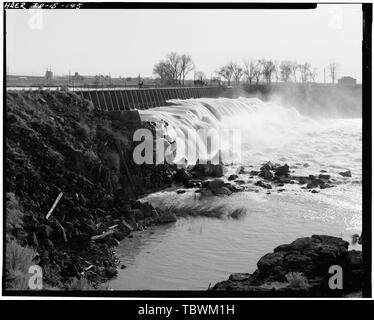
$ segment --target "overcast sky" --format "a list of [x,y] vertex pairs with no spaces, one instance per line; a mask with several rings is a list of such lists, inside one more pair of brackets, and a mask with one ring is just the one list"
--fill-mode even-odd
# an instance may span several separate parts
[[43,74],[50,64],[55,74],[65,74],[77,72],[81,74],[110,74],[114,76],[152,76],[153,65],[171,51],[191,54],[197,68],[210,76],[222,65],[231,60],[241,62],[244,57],[256,58],[268,58],[278,60],[296,60],[301,63],[308,61],[318,68],[318,81],[323,81],[323,68],[333,60],[339,64],[338,77],[345,75],[355,76],[361,83],[361,67],[362,13],[360,4],[346,5],[328,5],[320,4],[316,10],[131,10],[42,10],[42,15],[28,10],[6,10],[7,46],[7,68],[10,73]]

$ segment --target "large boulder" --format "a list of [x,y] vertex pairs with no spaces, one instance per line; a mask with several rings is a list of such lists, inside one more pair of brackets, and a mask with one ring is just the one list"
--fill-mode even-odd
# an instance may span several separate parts
[[[276,247],[272,253],[265,254],[257,263],[258,269],[252,274],[234,274],[226,281],[221,282],[215,285],[211,290],[240,290],[250,292],[249,296],[257,296],[256,292],[264,293],[264,288],[268,288],[268,292],[269,296],[292,296],[297,295],[318,297],[335,296],[340,296],[362,290],[363,282],[363,273],[362,252],[354,250],[348,251],[348,247],[349,243],[340,238],[322,235],[314,235],[310,237],[299,238],[288,244],[284,244]],[[331,290],[328,286],[328,282],[331,275],[328,271],[331,265],[340,265],[343,269],[344,274],[343,285],[343,290]]]
[[289,169],[290,169],[288,165],[286,163],[285,165],[276,167],[275,171],[275,175],[278,177],[284,176],[288,176],[289,174]]
[[181,168],[176,171],[174,178],[176,182],[183,183],[185,184],[188,183],[189,179],[193,178],[192,177],[187,171],[185,168]]
[[260,273],[264,275],[269,274],[272,269],[278,266],[283,265],[283,262],[284,254],[280,252],[277,252],[273,253],[269,253],[265,255],[257,262],[257,266]]
[[349,170],[348,170],[344,172],[339,172],[340,175],[344,177],[352,177],[351,171]]
[[286,256],[285,257],[283,261],[283,264],[287,272],[297,272],[302,273],[306,275],[312,275],[315,271],[316,267],[312,259],[306,255],[293,253]]
[[223,165],[221,164],[212,164],[209,160],[206,164],[202,164],[198,163],[192,168],[191,172],[195,173],[198,177],[205,177],[203,176],[212,177],[222,177],[224,174]]

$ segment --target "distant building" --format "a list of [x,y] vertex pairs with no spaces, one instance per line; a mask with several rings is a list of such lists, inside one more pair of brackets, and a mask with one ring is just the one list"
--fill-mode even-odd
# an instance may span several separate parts
[[52,80],[53,76],[53,72],[47,69],[45,75],[46,80]]
[[346,77],[343,77],[339,79],[338,80],[338,84],[341,85],[356,85],[356,79],[352,77],[348,76],[344,76]]

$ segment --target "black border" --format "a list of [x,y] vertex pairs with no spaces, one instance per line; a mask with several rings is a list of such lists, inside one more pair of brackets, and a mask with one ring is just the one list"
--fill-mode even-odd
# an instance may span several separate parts
[[[38,2],[24,2],[24,8],[28,9],[32,8],[32,5],[36,3],[41,4],[41,3],[45,4],[44,9],[50,9],[48,6],[58,3],[58,5],[53,9],[74,9],[68,5],[81,4],[80,9],[277,9],[275,10],[284,9],[315,9],[318,5],[315,3],[270,3],[272,2],[265,3],[255,2],[249,3],[231,2],[233,3],[226,2],[222,3],[196,2],[128,2],[51,2]],[[21,2],[4,2],[7,3],[23,3]],[[15,9],[9,8],[9,10],[18,10],[20,9]]]
[[363,151],[362,164],[362,201],[363,205],[362,218],[362,235],[363,241],[362,248],[364,267],[364,282],[371,285],[364,286],[363,291],[363,297],[372,297],[372,291],[371,283],[372,279],[372,259],[371,255],[372,249],[372,219],[371,215],[372,195],[372,130],[371,126],[372,112],[372,82],[371,78],[372,62],[372,3],[366,3],[362,5],[363,17],[363,29],[362,52],[362,95],[362,123],[363,127],[362,142]]
[[[371,75],[371,61],[372,55],[371,51],[372,45],[371,41],[372,27],[372,3],[362,3],[363,19],[362,64],[362,78],[363,94],[362,98],[363,152],[363,162],[362,166],[363,176],[362,184],[363,188],[362,234],[363,242],[362,246],[364,266],[364,280],[363,297],[369,298],[373,295],[371,286],[372,278],[372,263],[371,259],[372,241],[371,194],[372,196],[371,182],[372,178],[371,157],[372,148],[371,143],[371,125],[372,105],[371,92],[372,88]],[[4,213],[3,232],[3,262],[2,295],[9,296],[54,297],[133,297],[154,298],[167,297],[172,298],[176,297],[185,298],[201,297],[206,298],[269,298],[269,294],[258,294],[254,297],[250,297],[244,292],[190,291],[106,291],[5,291],[5,246],[6,242],[5,229],[5,215]],[[278,9],[313,9],[317,8],[317,3],[155,3],[140,3],[130,2],[126,3],[108,2],[81,2],[82,6],[79,10],[88,9]],[[6,106],[6,10],[16,10],[3,8],[3,106]],[[6,146],[5,142],[6,130],[5,108],[3,108],[3,165],[6,161]],[[5,200],[5,164],[3,166],[3,199]],[[64,7],[56,7],[56,9],[67,9],[66,4],[76,4],[80,2],[63,2]],[[286,297],[274,293],[273,297],[286,298],[298,298],[295,296]],[[34,2],[26,2],[25,7],[29,9]],[[5,214],[5,202],[3,200],[3,211]],[[37,2],[47,4],[52,4],[52,2]],[[327,1],[319,4],[329,4]],[[236,303],[241,301],[231,301]]]

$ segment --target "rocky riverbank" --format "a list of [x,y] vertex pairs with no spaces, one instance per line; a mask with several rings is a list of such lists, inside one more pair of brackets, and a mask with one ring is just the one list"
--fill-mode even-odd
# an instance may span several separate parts
[[[272,253],[267,253],[257,263],[257,270],[253,273],[238,273],[230,275],[229,279],[218,283],[208,289],[214,291],[243,291],[248,292],[248,296],[277,296],[292,297],[296,296],[325,297],[343,296],[361,292],[363,285],[363,270],[362,251],[348,250],[349,243],[340,238],[323,235],[314,235],[310,237],[299,238],[289,244],[284,244],[276,247]],[[329,285],[329,280],[336,272],[329,273],[329,268],[334,265],[340,266],[342,270],[342,289],[332,290]],[[334,279],[333,283],[338,284]]]
[[[130,113],[124,118],[117,114],[98,113],[89,102],[72,93],[43,91],[37,92],[6,92],[6,161],[5,165],[7,245],[6,289],[27,290],[28,267],[32,264],[39,264],[43,269],[44,288],[80,289],[95,288],[100,283],[116,275],[118,262],[113,248],[133,230],[141,230],[150,224],[167,223],[177,219],[172,214],[163,212],[138,201],[139,195],[170,186],[177,168],[167,165],[135,165],[132,159],[132,151],[135,146],[132,140],[133,132],[140,127],[152,128],[152,123],[141,123],[138,112]],[[22,261],[22,256],[28,256],[27,260]]]

